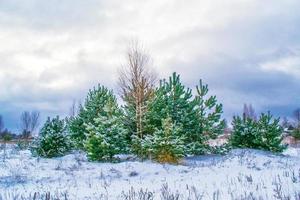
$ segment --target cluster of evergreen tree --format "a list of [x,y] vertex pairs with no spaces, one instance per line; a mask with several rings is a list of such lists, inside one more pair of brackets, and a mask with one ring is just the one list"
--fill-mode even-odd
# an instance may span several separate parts
[[206,153],[209,149],[207,145],[207,141],[212,138],[215,138],[218,134],[222,133],[225,125],[225,121],[221,119],[222,109],[222,104],[218,104],[215,96],[207,97],[208,89],[208,85],[203,85],[201,80],[196,89],[197,93],[195,97],[193,94],[191,89],[187,88],[181,83],[179,75],[175,73],[167,80],[162,80],[159,87],[158,87],[152,100],[149,104],[148,111],[145,118],[146,122],[146,133],[152,136],[156,136],[157,131],[164,131],[164,124],[165,120],[170,120],[176,128],[176,132],[177,138],[182,138],[184,146],[184,154],[190,154],[194,155]]
[[[56,138],[57,134],[61,134],[65,140],[65,131],[68,130],[68,140],[70,140],[70,145],[63,146],[71,146],[75,149],[80,149],[86,151],[89,159],[95,161],[102,161],[113,160],[116,154],[132,152],[143,158],[150,157],[161,162],[176,162],[185,155],[190,154],[196,155],[206,153],[209,149],[207,144],[207,140],[215,137],[220,133],[222,133],[225,123],[221,118],[222,110],[222,105],[218,104],[215,96],[206,97],[208,90],[208,86],[201,83],[197,87],[197,95],[194,96],[191,89],[187,88],[181,83],[180,76],[175,73],[167,80],[162,80],[157,88],[153,92],[152,98],[149,98],[145,104],[145,113],[142,118],[143,132],[138,133],[133,131],[132,126],[127,126],[127,124],[135,124],[136,120],[136,116],[132,110],[134,101],[131,101],[122,108],[118,106],[116,98],[112,91],[100,85],[89,91],[84,103],[80,108],[77,116],[72,117],[67,120],[67,126],[56,118],[52,120],[48,119],[42,130],[38,144],[42,147],[43,150],[48,151],[48,144],[44,142]],[[49,157],[36,148],[36,152],[40,155]],[[59,131],[51,126],[56,126],[61,127]],[[48,155],[50,156],[60,155],[62,153]]]
[[[151,91],[145,100],[138,104],[132,99],[128,99],[123,107],[119,107],[115,96],[112,91],[103,86],[99,85],[88,92],[87,96],[77,115],[64,120],[58,118],[48,119],[41,131],[40,135],[32,149],[35,154],[46,157],[52,157],[64,155],[72,149],[83,150],[91,161],[113,161],[116,154],[133,153],[142,158],[150,158],[160,162],[178,163],[181,158],[187,155],[196,155],[214,152],[208,143],[208,139],[214,139],[224,131],[225,121],[221,116],[223,112],[222,104],[218,103],[216,96],[208,96],[208,86],[200,80],[193,94],[193,90],[183,85],[178,74],[174,73],[167,79],[161,80],[159,86]],[[229,143],[234,147],[243,147],[263,149],[276,152],[280,152],[286,147],[282,145],[282,129],[279,123],[279,119],[273,119],[272,114],[262,114],[258,120],[253,117],[242,117],[236,116],[233,120],[233,131]],[[140,108],[139,115],[136,108]]]
[[234,147],[242,147],[259,149],[266,150],[274,152],[281,152],[287,147],[282,144],[283,136],[282,137],[283,130],[279,123],[280,119],[274,119],[272,115],[268,112],[267,114],[263,113],[260,116],[258,120],[256,120],[253,118],[247,117],[244,115],[242,119],[240,116],[235,116],[232,123],[233,129],[230,140],[230,144]]

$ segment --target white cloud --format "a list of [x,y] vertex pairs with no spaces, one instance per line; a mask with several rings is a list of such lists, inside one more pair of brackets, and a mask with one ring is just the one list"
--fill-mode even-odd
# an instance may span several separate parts
[[275,71],[285,73],[285,74],[293,76],[297,78],[300,78],[300,56],[299,54],[297,55],[291,55],[281,58],[280,58],[267,62],[261,64],[261,68],[266,71]]
[[[245,0],[234,0],[230,1],[216,0],[192,0],[188,1],[180,0],[149,0],[145,1],[133,0],[126,1],[116,0],[109,1],[99,0],[71,0],[61,1],[57,0],[49,1],[30,0],[26,1],[18,0],[0,1],[0,85],[4,88],[0,90],[0,102],[6,102],[5,106],[12,106],[11,110],[28,109],[40,109],[47,110],[46,114],[54,114],[60,110],[60,114],[66,113],[68,109],[67,104],[75,98],[82,98],[87,90],[98,82],[114,88],[117,68],[121,65],[128,41],[134,38],[139,38],[149,50],[154,59],[155,66],[163,78],[173,71],[179,71],[188,85],[192,86],[197,83],[197,79],[203,78],[225,103],[224,108],[228,104],[227,115],[237,112],[246,100],[263,109],[264,104],[279,105],[279,103],[262,92],[263,84],[268,85],[265,77],[277,87],[275,82],[281,78],[273,75],[274,71],[283,74],[282,79],[292,76],[299,80],[299,55],[287,57],[277,56],[277,52],[284,48],[293,51],[300,46],[300,15],[298,11],[300,4],[298,0],[275,1]],[[295,100],[288,98],[281,101],[294,105]],[[298,83],[290,82],[289,88],[298,88]],[[240,86],[244,87],[251,92],[246,94]],[[251,84],[251,79],[260,84]],[[275,94],[277,89],[272,89]]]

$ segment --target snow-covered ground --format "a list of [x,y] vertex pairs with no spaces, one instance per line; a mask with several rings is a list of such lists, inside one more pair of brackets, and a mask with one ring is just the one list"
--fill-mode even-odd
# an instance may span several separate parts
[[2,149],[0,156],[0,199],[17,199],[22,196],[32,200],[35,193],[44,194],[50,192],[51,196],[72,199],[144,199],[163,199],[167,200],[184,199],[194,200],[205,199],[277,199],[300,199],[300,149],[290,148],[281,155],[276,155],[263,151],[244,149],[233,150],[227,156],[203,156],[191,157],[183,160],[181,165],[164,165],[149,161],[142,162],[138,161],[125,161],[118,163],[97,163],[87,162],[83,154],[77,153],[54,159],[41,159],[32,157],[29,151],[19,151],[10,146],[8,153],[8,159],[2,161],[3,153]]

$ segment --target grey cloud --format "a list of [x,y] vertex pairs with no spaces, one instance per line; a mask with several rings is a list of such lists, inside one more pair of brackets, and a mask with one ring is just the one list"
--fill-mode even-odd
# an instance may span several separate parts
[[[4,1],[0,1],[0,11],[4,16],[2,17],[12,18],[8,21],[10,21],[10,25],[27,26],[38,29],[43,30],[41,29],[57,28],[61,29],[67,25],[69,28],[73,26],[83,26],[87,27],[96,23],[102,18],[105,17],[105,14],[101,13],[101,6],[103,1],[93,0],[87,0],[83,1],[77,0],[68,0],[64,1],[56,0],[45,1],[31,0],[26,1],[18,0],[7,1],[3,0]],[[4,18],[4,20],[0,20],[1,23],[7,24],[7,19]]]
[[[252,103],[259,111],[272,110],[277,115],[288,115],[294,107],[300,106],[299,87],[300,77],[279,70],[274,70],[273,65],[280,65],[280,60],[299,57],[300,41],[300,15],[298,11],[300,4],[299,0],[275,1],[215,1],[172,1],[164,0],[142,1],[134,0],[127,2],[116,0],[111,1],[93,0],[82,1],[76,0],[61,1],[57,0],[45,1],[32,0],[26,1],[16,0],[8,1],[0,0],[0,78],[0,84],[5,88],[0,91],[0,112],[8,118],[10,128],[14,126],[22,109],[41,109],[43,116],[66,115],[73,99],[83,99],[88,89],[99,83],[116,89],[116,70],[123,61],[124,52],[128,39],[136,37],[144,41],[154,59],[155,66],[162,78],[166,77],[173,71],[179,72],[184,82],[190,87],[194,87],[200,77],[209,84],[212,94],[216,94],[224,106],[226,118],[239,113],[243,103]],[[264,69],[266,63],[271,67]]]

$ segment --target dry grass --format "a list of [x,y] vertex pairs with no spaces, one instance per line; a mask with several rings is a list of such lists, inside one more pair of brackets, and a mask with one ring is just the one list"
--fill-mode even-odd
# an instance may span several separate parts
[[178,164],[180,163],[181,159],[177,157],[176,157],[170,153],[168,152],[164,152],[166,151],[162,152],[156,157],[156,161],[160,163]]
[[0,140],[0,144],[5,144],[3,143],[10,144],[18,144],[20,142],[26,142],[30,143],[34,140],[32,139],[12,139],[14,140],[4,142],[1,138]]

